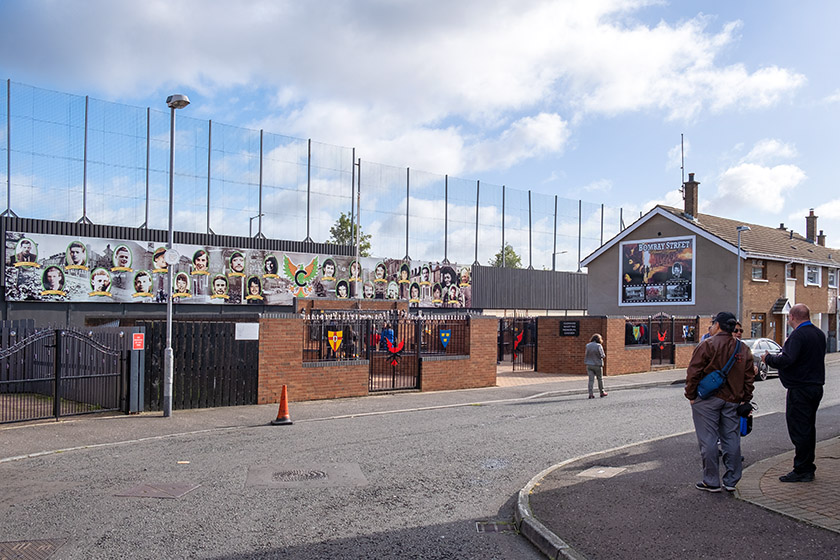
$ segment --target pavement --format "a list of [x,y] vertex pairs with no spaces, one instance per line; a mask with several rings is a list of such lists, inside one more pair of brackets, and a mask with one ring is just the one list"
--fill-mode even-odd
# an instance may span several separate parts
[[[744,474],[736,492],[713,494],[696,490],[692,483],[700,477],[699,453],[693,431],[578,457],[559,463],[534,476],[518,495],[516,522],[519,532],[550,558],[620,558],[624,559],[677,558],[817,558],[840,557],[840,405],[820,409],[818,420],[817,476],[813,483],[783,484],[777,478],[791,470],[792,453],[782,413],[757,415],[753,432],[742,440],[742,452],[746,457]],[[78,449],[125,445],[146,440],[263,425],[275,412],[277,405],[250,406],[178,411],[163,422],[159,412],[128,416],[109,415],[78,417],[64,420],[0,426],[0,464]],[[497,372],[497,386],[527,389],[532,384],[553,395],[585,395],[587,380],[583,375],[512,372],[509,365],[500,365]],[[606,377],[607,392],[684,383],[684,368]],[[349,409],[347,400],[335,402],[335,412],[354,416],[382,414],[389,409],[389,399],[356,399],[358,410]],[[443,392],[443,406],[464,406],[464,391]],[[329,414],[332,403],[326,402],[319,412]],[[452,404],[444,403],[449,393]]]

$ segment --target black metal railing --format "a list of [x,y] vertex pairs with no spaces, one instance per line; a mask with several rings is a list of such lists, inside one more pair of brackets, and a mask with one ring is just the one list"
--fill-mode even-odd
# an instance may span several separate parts
[[19,339],[0,350],[0,423],[16,422],[125,409],[127,404],[126,394],[127,380],[126,356],[123,351],[113,349],[95,340],[90,336],[67,329],[46,329],[35,331],[20,340],[15,329],[4,328],[3,341]]

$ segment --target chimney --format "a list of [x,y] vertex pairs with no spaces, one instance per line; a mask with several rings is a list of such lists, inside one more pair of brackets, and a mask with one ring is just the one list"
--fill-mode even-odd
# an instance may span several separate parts
[[786,227],[785,227],[784,223],[780,223],[780,225],[778,229],[781,230],[786,231]]
[[816,242],[817,224],[817,217],[814,213],[814,208],[810,209],[810,214],[806,218],[806,239],[812,243]]
[[690,219],[695,220],[698,213],[698,187],[700,183],[694,180],[694,173],[688,173],[688,180],[684,184],[684,197],[685,201],[684,208],[684,215]]
[[825,239],[826,237],[823,231],[824,230],[820,230],[819,234],[817,237],[817,244],[821,246],[825,247]]

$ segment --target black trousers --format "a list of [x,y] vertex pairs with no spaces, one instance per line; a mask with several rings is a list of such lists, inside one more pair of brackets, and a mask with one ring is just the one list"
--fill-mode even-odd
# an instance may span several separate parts
[[823,394],[823,385],[808,385],[806,386],[789,388],[787,392],[786,405],[786,419],[789,436],[795,448],[794,471],[799,474],[815,472],[816,420],[816,413]]

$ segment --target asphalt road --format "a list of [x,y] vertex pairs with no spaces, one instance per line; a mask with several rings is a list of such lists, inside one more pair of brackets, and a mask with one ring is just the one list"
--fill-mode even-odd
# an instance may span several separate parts
[[[690,411],[681,385],[610,392],[609,398],[588,400],[585,395],[552,396],[549,384],[537,386],[382,396],[292,404],[293,426],[250,425],[155,439],[133,433],[134,443],[89,448],[0,463],[0,541],[59,539],[65,541],[52,558],[291,558],[539,559],[543,556],[522,537],[512,532],[478,532],[476,523],[496,521],[503,530],[512,521],[516,494],[535,474],[552,465],[579,455],[691,430]],[[200,485],[177,500],[116,496],[141,484]],[[784,393],[776,379],[758,384],[759,415],[784,409]],[[98,422],[99,429],[130,429],[132,419]],[[840,403],[837,383],[826,386],[825,405]],[[42,448],[70,447],[72,442],[44,441]],[[686,484],[693,485],[697,473],[687,473]]]

